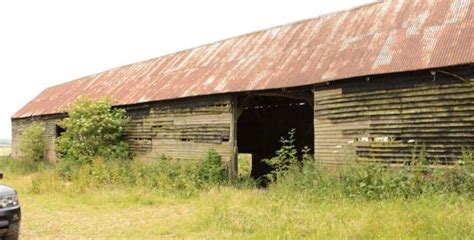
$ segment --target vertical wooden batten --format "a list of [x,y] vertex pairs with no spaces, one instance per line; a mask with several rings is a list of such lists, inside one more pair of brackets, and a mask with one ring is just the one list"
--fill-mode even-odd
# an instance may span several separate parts
[[237,133],[238,119],[241,112],[239,109],[237,96],[233,95],[231,101],[231,108],[232,118],[230,126],[230,148],[231,153],[230,153],[229,170],[229,177],[233,180],[237,179],[238,175],[238,152],[237,137]]

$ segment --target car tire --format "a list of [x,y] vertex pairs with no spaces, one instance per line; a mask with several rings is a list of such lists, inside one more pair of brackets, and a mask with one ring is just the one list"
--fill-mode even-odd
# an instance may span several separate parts
[[0,237],[1,240],[18,240],[19,238],[19,232],[16,232],[16,233],[9,235],[5,235],[7,236]]

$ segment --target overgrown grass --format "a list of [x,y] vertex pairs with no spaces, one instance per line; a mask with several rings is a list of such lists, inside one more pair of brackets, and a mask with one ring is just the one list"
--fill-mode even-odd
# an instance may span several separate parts
[[76,239],[82,238],[171,239],[299,239],[303,238],[316,239],[343,239],[352,238],[361,239],[471,239],[474,235],[474,204],[470,199],[454,194],[447,194],[436,196],[424,196],[407,200],[398,198],[374,201],[344,198],[334,199],[317,199],[305,192],[285,192],[256,189],[238,189],[227,186],[210,188],[189,197],[183,197],[178,194],[168,194],[164,195],[138,187],[109,186],[101,188],[91,188],[80,193],[61,191],[53,191],[36,194],[30,192],[33,174],[25,175],[6,175],[5,182],[16,187],[19,192],[23,213],[21,237],[25,239],[40,238]]
[[[198,238],[219,239],[223,238],[282,239],[318,238],[343,239],[347,238],[430,239],[473,239],[474,220],[473,159],[470,151],[465,151],[458,165],[452,168],[433,168],[428,165],[411,163],[402,168],[390,169],[374,164],[348,166],[336,172],[330,172],[308,156],[296,161],[285,159],[284,171],[273,172],[273,181],[267,189],[258,189],[254,182],[245,177],[238,181],[227,181],[219,158],[212,150],[206,158],[199,162],[181,162],[162,157],[151,163],[135,161],[106,161],[98,158],[90,164],[53,166],[42,163],[14,161],[8,158],[0,158],[0,168],[6,175],[4,182],[13,186],[19,191],[23,211],[22,238],[137,238]],[[281,152],[280,156],[299,157]]]
[[211,150],[206,158],[201,161],[178,161],[164,157],[161,157],[150,163],[138,161],[108,161],[98,158],[90,164],[79,165],[65,161],[56,166],[47,165],[33,162],[18,162],[7,159],[0,161],[0,167],[11,173],[35,173],[31,175],[32,181],[31,187],[29,191],[34,194],[38,194],[55,192],[70,193],[81,193],[96,189],[113,188],[118,186],[122,188],[137,188],[163,195],[170,194],[178,195],[181,197],[189,197],[198,193],[198,191],[220,186],[228,183],[225,169],[221,162],[220,156],[215,151]]
[[239,177],[242,178],[246,178],[250,177],[251,173],[252,163],[252,155],[250,154],[238,154],[238,169]]
[[[474,156],[467,150],[458,164],[453,167],[434,167],[429,165],[414,163],[398,168],[388,168],[377,163],[366,164],[360,163],[343,167],[334,172],[320,166],[319,163],[305,153],[303,159],[297,159],[296,150],[286,147],[292,152],[291,156],[281,151],[278,157],[271,160],[275,162],[284,156],[288,155],[276,170],[271,172],[269,190],[273,192],[286,193],[302,193],[317,199],[338,199],[342,198],[371,200],[394,199],[407,199],[440,194],[452,194],[461,195],[467,198],[474,199]],[[240,181],[227,181],[225,169],[218,154],[211,150],[206,158],[200,161],[178,161],[164,157],[160,157],[155,161],[148,163],[137,161],[108,161],[98,158],[90,164],[78,165],[65,161],[56,166],[44,162],[16,161],[9,158],[0,158],[0,167],[5,173],[22,174],[32,173],[32,184],[30,192],[37,194],[52,192],[71,192],[78,193],[85,192],[90,189],[99,189],[118,186],[132,188],[140,187],[161,194],[178,194],[183,197],[189,197],[212,188],[226,186],[251,189],[256,187],[255,181],[251,180],[249,176],[241,176]]]
[[14,160],[10,157],[2,156],[0,156],[0,171],[3,171],[3,173],[8,174],[22,175],[30,173],[37,173],[44,174],[48,169],[52,169],[53,167],[54,166],[47,162],[38,162],[19,160]]
[[402,166],[397,168],[389,168],[381,163],[373,162],[365,163],[348,160],[348,165],[338,167],[336,171],[332,172],[327,168],[323,168],[317,160],[308,155],[309,150],[305,148],[299,153],[295,146],[295,133],[292,129],[287,138],[281,138],[282,148],[276,152],[276,157],[264,161],[275,169],[266,176],[272,181],[270,189],[281,192],[303,192],[315,198],[341,198],[376,200],[401,198],[407,199],[440,194],[455,194],[474,199],[474,158],[471,150],[463,148],[461,157],[453,166],[437,166],[426,161],[426,152],[420,151],[416,154]]
[[336,171],[332,172],[319,166],[318,162],[310,159],[290,165],[286,171],[277,173],[277,181],[270,185],[271,190],[283,193],[288,192],[300,192],[317,199],[338,199],[342,198],[370,200],[399,199],[409,199],[443,194],[463,196],[470,199],[474,199],[474,172],[470,166],[474,163],[472,158],[468,160],[469,166],[440,167],[418,166],[412,166],[410,165],[398,168],[389,168],[375,163],[367,164],[359,163],[359,164],[342,167]]

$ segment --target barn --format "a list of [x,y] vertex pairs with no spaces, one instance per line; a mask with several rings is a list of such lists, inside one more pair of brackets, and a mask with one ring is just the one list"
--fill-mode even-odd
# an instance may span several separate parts
[[349,157],[364,161],[376,160],[389,164],[398,164],[410,158],[416,146],[424,146],[428,158],[449,164],[460,157],[462,147],[474,147],[474,1],[470,0],[394,0],[375,3],[352,9],[244,35],[164,56],[120,67],[48,88],[12,116],[13,156],[19,157],[18,145],[22,140],[22,131],[33,122],[42,122],[45,127],[44,138],[48,160],[55,161],[54,140],[60,133],[57,123],[67,115],[60,110],[83,95],[95,99],[106,96],[113,97],[115,106],[125,109],[132,120],[126,131],[126,138],[137,158],[153,159],[160,155],[186,160],[200,159],[211,148],[216,150],[227,163],[232,174],[237,174],[237,153],[252,154],[253,175],[257,176],[264,167],[260,160],[273,155],[279,147],[279,138],[292,129],[296,129],[296,143],[298,147],[309,146],[316,159],[328,166],[344,164]]

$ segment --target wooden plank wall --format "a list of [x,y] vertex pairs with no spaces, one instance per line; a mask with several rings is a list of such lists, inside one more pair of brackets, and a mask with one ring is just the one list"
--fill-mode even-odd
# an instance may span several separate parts
[[12,120],[12,158],[21,158],[21,154],[18,148],[22,138],[24,130],[28,127],[34,122],[37,122],[43,125],[44,129],[44,133],[43,138],[45,145],[45,155],[47,160],[53,162],[57,160],[55,152],[56,126],[62,118],[62,116],[46,116],[42,117],[23,119],[16,119]]
[[315,140],[315,157],[327,165],[346,163],[351,160],[381,161],[392,164],[399,164],[412,158],[414,153],[419,154],[420,149],[424,146],[429,160],[434,162],[451,163],[460,157],[462,146],[469,147],[474,150],[474,76],[472,67],[455,72],[463,77],[465,81],[442,73],[436,73],[436,78],[428,71],[415,73],[383,76],[372,79],[356,79],[332,83],[328,86],[320,86],[315,88],[314,96],[315,116],[314,122]]
[[209,149],[215,149],[221,156],[223,161],[229,161],[232,148],[230,142],[230,129],[232,120],[231,105],[231,96],[210,96],[208,97],[203,97],[170,101],[155,103],[147,107],[142,106],[136,109],[130,108],[128,112],[132,119],[130,124],[126,131],[126,138],[130,145],[132,150],[139,159],[152,160],[162,155],[177,159],[194,160],[201,159],[205,156]]
[[[146,160],[152,160],[162,155],[178,159],[194,160],[201,159],[205,156],[209,149],[215,149],[221,156],[223,161],[229,161],[231,154],[230,130],[232,121],[231,104],[231,95],[227,96],[213,96],[169,101],[127,108],[127,113],[131,117],[131,121],[125,132],[127,141],[136,157]],[[64,116],[42,116],[33,118],[12,120],[12,156],[16,158],[21,157],[18,147],[25,129],[33,122],[40,122],[45,128],[44,138],[47,160],[56,161],[56,154],[54,148],[56,137],[56,126]]]

